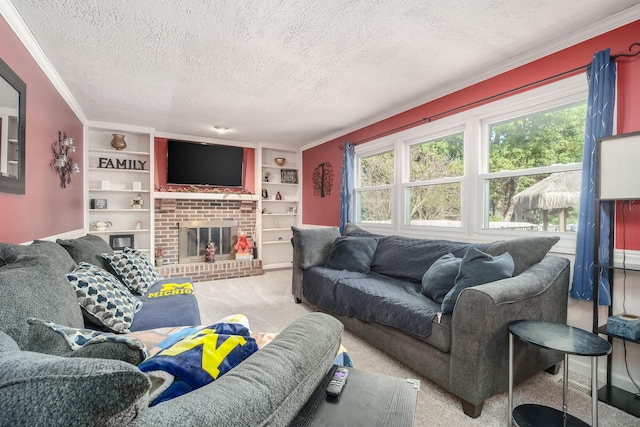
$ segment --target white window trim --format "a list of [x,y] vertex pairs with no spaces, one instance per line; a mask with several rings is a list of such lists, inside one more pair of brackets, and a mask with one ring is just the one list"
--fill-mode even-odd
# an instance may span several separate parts
[[[484,208],[483,181],[489,177],[511,176],[520,172],[516,171],[488,173],[488,141],[482,141],[489,124],[527,115],[587,100],[588,88],[585,74],[580,74],[471,109],[363,144],[355,145],[355,159],[394,150],[395,170],[395,182],[393,192],[392,225],[362,223],[362,227],[373,232],[383,234],[399,234],[409,236],[483,242],[519,237],[531,237],[532,233],[482,229]],[[417,183],[408,183],[409,146],[456,133],[464,130],[464,175],[461,180],[462,190],[462,228],[431,227],[404,225],[404,191]],[[575,235],[570,233],[560,233],[561,240],[554,248],[554,252],[575,253]],[[581,169],[581,163],[567,164],[526,170],[521,174],[546,173]],[[534,236],[559,235],[551,232],[536,232]],[[451,178],[442,182],[459,182],[460,178]],[[356,168],[356,184],[360,181]]]

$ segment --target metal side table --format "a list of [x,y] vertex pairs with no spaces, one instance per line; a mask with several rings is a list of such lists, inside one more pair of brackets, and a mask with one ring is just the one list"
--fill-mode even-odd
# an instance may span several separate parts
[[[568,375],[568,358],[570,354],[574,355],[591,357],[592,425],[596,427],[598,423],[597,362],[597,357],[606,355],[611,352],[611,346],[608,341],[597,335],[578,328],[562,324],[531,320],[518,320],[510,323],[508,327],[509,331],[509,426],[513,422],[520,427],[560,425],[565,426],[589,426],[585,422],[567,413]],[[540,405],[526,404],[513,408],[513,369],[514,341],[516,336],[524,341],[540,347],[559,351],[564,353],[563,386],[563,404],[562,411]]]

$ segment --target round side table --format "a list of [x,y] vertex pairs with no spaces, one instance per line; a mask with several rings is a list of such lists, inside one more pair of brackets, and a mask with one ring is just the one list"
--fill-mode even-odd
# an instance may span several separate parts
[[[597,388],[597,357],[606,355],[611,352],[611,343],[597,335],[578,328],[562,324],[531,320],[520,320],[512,322],[508,325],[509,337],[509,426],[514,422],[520,427],[560,425],[565,426],[589,426],[585,422],[567,413],[568,375],[568,355],[574,355],[591,357],[592,425],[597,427],[598,422],[597,407],[598,403]],[[514,341],[516,336],[521,340],[540,347],[559,351],[564,353],[563,384],[563,406],[561,411],[541,405],[527,404],[513,408],[513,369]]]

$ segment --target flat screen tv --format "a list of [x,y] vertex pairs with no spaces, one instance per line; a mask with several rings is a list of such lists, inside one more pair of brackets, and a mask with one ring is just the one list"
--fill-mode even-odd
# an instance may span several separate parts
[[167,163],[167,183],[178,185],[202,185],[232,187],[243,187],[243,157],[244,149],[240,147],[206,144],[174,140],[168,140]]

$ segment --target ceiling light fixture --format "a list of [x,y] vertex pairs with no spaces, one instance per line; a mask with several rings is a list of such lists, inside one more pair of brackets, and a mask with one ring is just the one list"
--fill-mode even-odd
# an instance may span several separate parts
[[220,126],[214,126],[213,128],[217,133],[222,134],[227,133],[225,132],[229,131],[229,128]]

